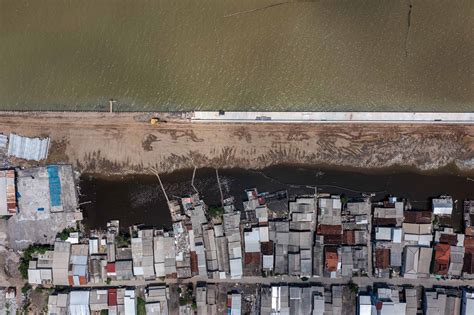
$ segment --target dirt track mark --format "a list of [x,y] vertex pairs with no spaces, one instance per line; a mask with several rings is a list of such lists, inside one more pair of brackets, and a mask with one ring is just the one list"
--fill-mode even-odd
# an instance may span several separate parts
[[161,141],[153,134],[148,134],[142,142],[142,146],[145,151],[153,151],[153,143],[156,142]]
[[310,138],[310,137],[307,133],[296,130],[290,130],[288,135],[287,138],[288,141],[298,141],[309,140]]
[[247,129],[246,127],[242,127],[232,133],[232,135],[238,137],[239,140],[246,139],[244,140],[248,143],[251,143],[252,137],[250,133]]
[[185,130],[167,129],[163,129],[165,130],[159,130],[157,131],[163,134],[168,134],[171,136],[172,140],[177,140],[181,138],[186,137],[192,141],[195,142],[202,142],[205,140],[197,137],[193,130],[189,129]]

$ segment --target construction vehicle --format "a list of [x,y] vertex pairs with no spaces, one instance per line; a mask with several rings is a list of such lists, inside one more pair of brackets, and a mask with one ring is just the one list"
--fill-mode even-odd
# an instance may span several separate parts
[[154,117],[150,119],[150,123],[151,125],[155,125],[161,123],[166,123],[167,121],[162,119],[158,117]]

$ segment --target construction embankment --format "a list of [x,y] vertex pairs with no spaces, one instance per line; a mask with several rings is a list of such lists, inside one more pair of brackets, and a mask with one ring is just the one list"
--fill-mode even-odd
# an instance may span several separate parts
[[[103,174],[148,173],[151,166],[161,172],[169,172],[184,168],[205,167],[258,169],[281,163],[312,165],[320,164],[360,168],[383,168],[395,165],[415,167],[420,170],[431,170],[453,164],[467,172],[474,172],[474,120],[471,113],[441,113],[423,120],[406,120],[389,123],[385,121],[321,121],[315,124],[284,120],[277,122],[276,116],[271,116],[272,122],[250,123],[255,116],[237,121],[231,112],[212,112],[214,116],[224,116],[233,119],[205,121],[199,113],[125,113],[78,112],[0,112],[0,132],[6,134],[12,132],[27,136],[51,136],[50,157],[43,163],[72,163],[79,171]],[[151,126],[149,118],[160,116],[166,121]],[[291,117],[290,113],[279,113],[280,117]],[[307,113],[299,113],[304,118]],[[21,161],[9,161],[14,164]]]

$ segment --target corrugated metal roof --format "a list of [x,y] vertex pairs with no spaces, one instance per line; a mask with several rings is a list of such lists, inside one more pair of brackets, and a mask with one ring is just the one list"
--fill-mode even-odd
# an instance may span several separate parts
[[6,135],[0,134],[0,148],[5,148],[7,144],[8,140],[8,137]]
[[21,136],[11,133],[9,138],[8,155],[28,160],[32,160],[39,161],[47,158],[48,154],[49,146],[50,142],[50,138],[46,138],[42,139],[38,138],[32,138]]

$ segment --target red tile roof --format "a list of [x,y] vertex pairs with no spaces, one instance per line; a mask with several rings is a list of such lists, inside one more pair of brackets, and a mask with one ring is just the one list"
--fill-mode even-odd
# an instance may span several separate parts
[[432,212],[430,211],[416,211],[411,210],[407,211],[404,211],[404,218],[405,216],[404,222],[407,223],[424,224],[433,222],[432,221]]
[[108,291],[108,306],[116,306],[117,304],[117,289],[115,288],[109,288]]
[[338,259],[337,249],[335,248],[330,248],[326,247],[325,250],[325,263],[326,269],[328,272],[337,271]]
[[343,233],[343,243],[347,245],[355,245],[355,231],[353,230],[344,230]]
[[464,263],[463,268],[463,272],[470,274],[474,274],[474,248],[465,248]]
[[115,263],[111,262],[108,262],[106,266],[106,269],[107,273],[115,273],[116,271]]
[[375,267],[377,268],[384,269],[389,267],[390,265],[390,249],[386,248],[377,248],[375,251]]
[[342,226],[340,225],[324,225],[322,224],[318,226],[318,234],[327,235],[341,235],[342,233]]
[[443,234],[445,233],[441,234],[439,242],[442,243],[449,244],[453,246],[456,246],[457,244],[457,235],[453,234]]
[[342,244],[343,239],[342,235],[324,235],[324,244],[329,245],[338,245]]
[[192,273],[197,274],[198,274],[199,270],[198,269],[198,260],[197,255],[195,251],[193,251],[190,253],[191,271]]
[[272,255],[273,253],[273,242],[271,241],[267,242],[261,242],[261,251],[263,255]]
[[261,254],[257,252],[258,253],[252,252],[254,253],[245,253],[244,256],[244,264],[247,265],[253,265],[257,266],[260,265],[261,258]]
[[448,244],[444,244],[438,243],[435,247],[435,256],[434,273],[440,275],[446,275],[449,267],[450,249],[450,245]]

